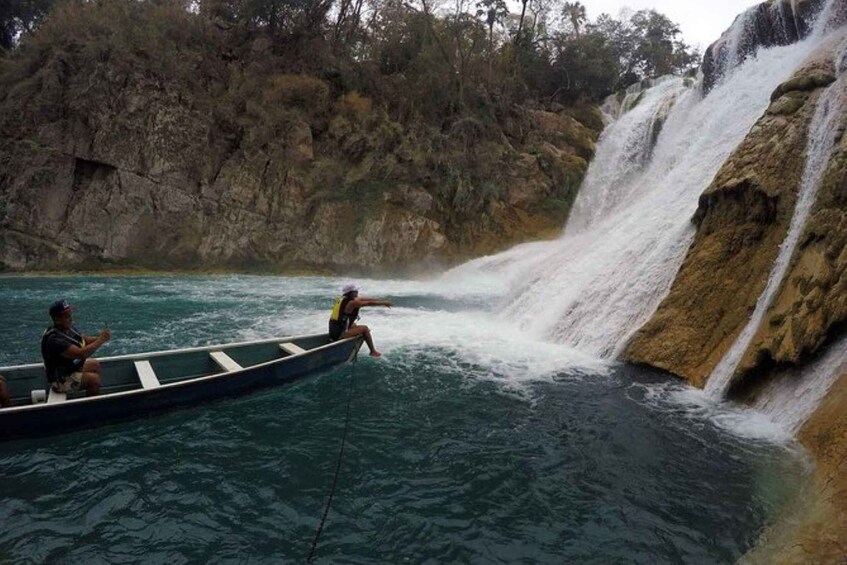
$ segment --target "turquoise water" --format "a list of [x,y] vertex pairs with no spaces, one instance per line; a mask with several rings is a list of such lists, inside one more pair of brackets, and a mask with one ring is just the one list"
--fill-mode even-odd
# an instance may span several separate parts
[[[467,292],[445,282],[363,281],[363,294],[392,297],[396,307],[363,313],[385,355],[380,361],[366,358],[284,388],[153,417],[46,438],[0,444],[0,560],[7,562],[283,562],[305,560],[333,478],[348,394],[352,391],[352,414],[339,485],[316,555],[323,562],[396,563],[733,562],[751,546],[768,520],[786,508],[806,476],[803,459],[753,414],[705,406],[690,390],[665,376],[626,366],[606,364],[563,347],[534,341],[497,317],[498,291],[481,285]],[[3,312],[0,366],[35,361],[49,303],[62,296],[78,306],[77,326],[91,334],[108,322],[115,338],[100,353],[106,355],[323,330],[338,279],[212,276],[202,277],[0,277],[0,306]]]

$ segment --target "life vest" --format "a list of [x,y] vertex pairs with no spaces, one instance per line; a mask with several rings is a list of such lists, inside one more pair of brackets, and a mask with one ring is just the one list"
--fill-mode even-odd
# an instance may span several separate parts
[[351,298],[342,295],[336,298],[330,315],[329,328],[331,336],[335,339],[351,327],[354,322],[359,319],[359,308],[350,313],[345,313],[345,309]]

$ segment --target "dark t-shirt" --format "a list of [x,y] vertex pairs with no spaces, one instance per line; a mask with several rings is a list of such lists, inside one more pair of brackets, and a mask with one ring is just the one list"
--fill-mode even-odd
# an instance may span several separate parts
[[42,338],[41,348],[48,382],[62,382],[69,375],[80,370],[84,360],[67,358],[62,355],[71,345],[83,347],[83,339],[80,333],[74,328],[65,331],[53,326],[47,329]]

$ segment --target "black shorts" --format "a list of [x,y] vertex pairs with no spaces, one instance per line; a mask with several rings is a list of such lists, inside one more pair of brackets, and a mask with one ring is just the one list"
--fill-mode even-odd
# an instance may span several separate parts
[[346,329],[344,324],[338,321],[330,320],[329,323],[329,335],[331,340],[335,341],[339,339]]

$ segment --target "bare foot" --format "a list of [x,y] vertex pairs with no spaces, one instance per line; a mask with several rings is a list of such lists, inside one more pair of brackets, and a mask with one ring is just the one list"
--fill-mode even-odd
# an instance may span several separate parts
[[381,357],[382,354],[380,352],[376,351],[371,351],[370,354],[371,357]]

